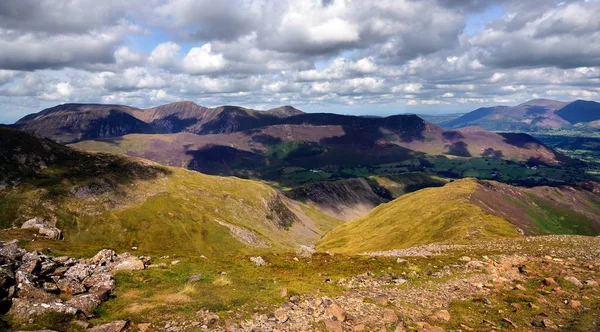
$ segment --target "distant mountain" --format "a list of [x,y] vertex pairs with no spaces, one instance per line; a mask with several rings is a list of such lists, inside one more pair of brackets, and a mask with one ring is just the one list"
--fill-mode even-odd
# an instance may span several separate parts
[[600,102],[578,100],[571,102],[565,102],[543,99],[535,99],[516,106],[496,106],[477,109],[458,118],[442,122],[439,125],[448,128],[462,128],[470,126],[478,126],[490,131],[509,131],[532,132],[550,129],[595,129],[600,127]]
[[569,126],[569,122],[557,112],[562,109],[570,103],[544,99],[535,99],[516,106],[498,106],[481,108],[449,121],[443,122],[440,125],[447,128],[460,128],[472,126],[478,126],[490,131],[516,131],[525,132],[551,128],[555,129]]
[[267,125],[281,123],[283,118],[305,114],[289,105],[265,111],[258,111],[235,106],[224,106],[213,108],[203,107],[189,101],[183,101],[160,106],[144,110],[121,105],[85,104],[65,104],[46,109],[38,113],[29,115],[17,121],[13,127],[27,131],[63,143],[71,143],[83,140],[116,137],[134,133],[171,133],[188,132],[198,134],[210,134],[227,133],[250,129]]
[[63,230],[65,245],[80,248],[82,244],[92,252],[109,247],[121,250],[128,250],[135,246],[148,253],[165,250],[165,243],[169,243],[169,252],[184,254],[196,253],[221,255],[253,247],[294,248],[300,244],[311,244],[341,221],[322,213],[311,206],[290,199],[263,183],[231,177],[227,178],[207,175],[178,168],[161,166],[147,160],[100,153],[90,153],[70,148],[16,129],[0,127],[0,228],[9,232],[31,218],[40,218]]
[[58,142],[66,143],[90,139],[119,136],[131,133],[152,133],[165,132],[160,128],[156,127],[137,118],[134,114],[138,109],[132,107],[120,105],[86,104],[63,104],[42,111],[38,113],[29,115],[17,121],[13,127],[44,137],[52,139]]
[[468,244],[475,240],[526,235],[567,234],[600,235],[600,196],[584,189],[570,186],[552,188],[548,187],[520,188],[492,181],[479,181],[472,179],[462,179],[447,184],[443,187],[423,189],[379,206],[363,217],[340,225],[324,236],[317,245],[317,249],[343,253],[359,253],[395,249],[434,243],[441,244]]

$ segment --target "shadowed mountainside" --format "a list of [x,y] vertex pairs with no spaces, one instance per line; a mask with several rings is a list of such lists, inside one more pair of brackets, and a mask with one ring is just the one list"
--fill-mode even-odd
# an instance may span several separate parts
[[168,133],[189,132],[199,134],[205,134],[226,133],[250,129],[266,125],[280,123],[284,118],[304,114],[291,106],[285,106],[266,111],[258,111],[236,106],[224,106],[213,108],[199,106],[189,101],[183,101],[164,105],[144,110],[132,107],[119,105],[85,104],[65,104],[46,109],[38,113],[29,115],[16,122],[14,127],[63,143],[70,143],[88,139],[115,137],[135,133]]

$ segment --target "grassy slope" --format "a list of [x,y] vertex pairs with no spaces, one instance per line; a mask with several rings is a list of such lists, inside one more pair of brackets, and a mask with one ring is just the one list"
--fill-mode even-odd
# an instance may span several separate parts
[[[109,247],[119,250],[127,250],[134,246],[147,253],[189,253],[221,255],[237,251],[248,246],[234,238],[228,228],[218,222],[234,226],[253,236],[251,247],[265,244],[275,249],[314,242],[326,231],[341,222],[325,215],[313,208],[281,196],[272,188],[262,183],[230,177],[210,176],[178,168],[163,167],[141,160],[104,154],[91,154],[75,150],[14,130],[0,131],[4,138],[0,145],[3,159],[2,168],[9,177],[10,184],[5,188],[0,187],[0,228],[18,227],[25,221],[34,217],[42,217],[64,230],[65,240],[55,244],[59,251],[80,256],[89,255],[102,248]],[[21,235],[19,230],[4,231],[3,239]]]
[[[105,247],[124,251],[135,245],[145,252],[171,254],[191,253],[213,255],[221,255],[235,252],[248,247],[231,236],[229,229],[215,222],[222,221],[250,231],[262,242],[276,249],[314,242],[327,230],[340,222],[322,214],[312,208],[283,198],[284,203],[294,210],[303,211],[296,214],[304,223],[296,220],[289,229],[284,228],[270,210],[269,203],[282,199],[272,188],[258,182],[230,177],[216,177],[170,167],[172,174],[150,181],[138,181],[132,183],[120,193],[122,206],[112,207],[106,196],[91,196],[82,200],[71,196],[62,196],[51,198],[39,198],[48,206],[53,206],[53,211],[45,212],[58,218],[57,226],[65,232],[65,245],[72,247],[70,251],[83,255]],[[37,190],[33,189],[10,194],[0,197],[0,202],[7,202],[11,205],[19,204],[23,219],[40,215],[40,211],[32,208],[34,204],[40,207],[38,200],[30,201]]]
[[519,235],[514,226],[504,219],[485,213],[477,206],[469,202],[469,195],[476,189],[477,183],[473,180],[467,179],[453,182],[443,187],[424,189],[404,196],[394,201],[380,206],[375,209],[367,216],[339,226],[324,236],[318,244],[318,249],[346,253],[357,253],[369,251],[394,249],[419,245],[429,243],[462,243],[482,238],[499,236],[508,237],[514,237]]

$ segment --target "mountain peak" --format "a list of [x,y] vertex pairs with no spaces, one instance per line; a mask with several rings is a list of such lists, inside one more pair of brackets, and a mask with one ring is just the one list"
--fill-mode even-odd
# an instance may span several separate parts
[[537,99],[533,99],[519,105],[517,106],[538,106],[545,107],[558,108],[562,107],[567,104],[567,103],[560,101],[548,99],[539,98]]
[[271,109],[267,111],[266,112],[272,115],[274,115],[280,117],[285,117],[297,115],[306,114],[305,113],[298,109],[292,106],[288,105],[283,106]]

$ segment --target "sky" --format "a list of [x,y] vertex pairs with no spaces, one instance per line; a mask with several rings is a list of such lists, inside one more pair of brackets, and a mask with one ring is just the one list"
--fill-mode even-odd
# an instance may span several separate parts
[[518,104],[534,98],[600,100],[600,0],[554,1],[550,0],[228,0],[1,0],[0,5],[0,123],[11,123],[26,115],[64,102],[124,104],[144,108],[188,99],[204,106],[237,105],[258,109],[291,105],[308,112],[386,115],[402,113],[442,113],[465,112],[484,106]]

